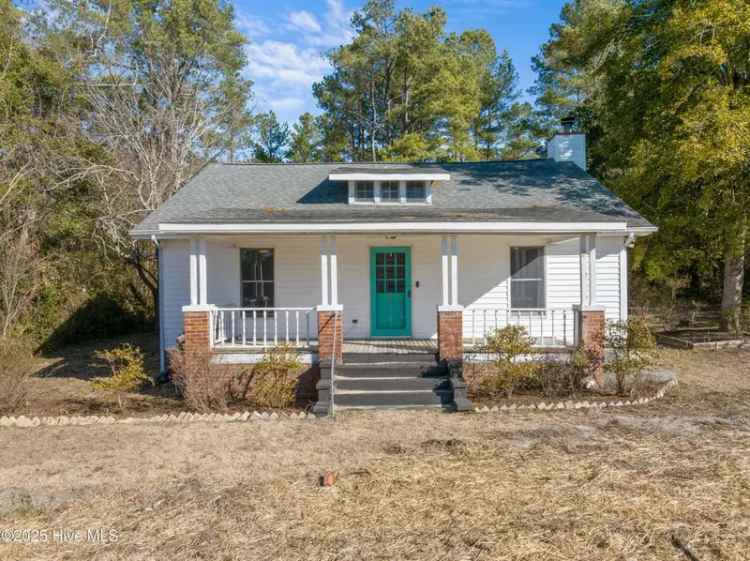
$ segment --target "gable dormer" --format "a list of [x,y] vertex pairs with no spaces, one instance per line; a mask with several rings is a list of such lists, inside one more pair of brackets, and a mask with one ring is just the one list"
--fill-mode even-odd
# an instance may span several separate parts
[[436,183],[450,181],[450,175],[445,169],[435,166],[375,167],[368,168],[364,167],[343,167],[333,170],[329,175],[329,181],[346,181],[348,186],[348,203],[354,205],[360,204],[369,205],[432,205],[432,188]]

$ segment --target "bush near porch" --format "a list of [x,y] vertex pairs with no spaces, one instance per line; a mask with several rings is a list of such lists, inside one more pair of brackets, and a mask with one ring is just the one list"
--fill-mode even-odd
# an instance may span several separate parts
[[180,348],[169,354],[170,372],[172,381],[190,409],[201,412],[220,411],[228,411],[230,404],[249,403],[262,408],[288,408],[294,405],[297,394],[297,388],[301,375],[305,370],[295,349],[284,346],[278,346],[267,351],[260,362],[252,365],[231,365],[214,361],[212,355],[207,353],[197,353],[191,354]]
[[562,398],[579,396],[585,394],[590,397],[615,395],[636,397],[649,392],[649,385],[642,380],[642,372],[654,364],[656,357],[654,338],[645,322],[639,318],[633,318],[627,321],[609,324],[605,333],[605,344],[611,355],[605,366],[609,381],[604,388],[596,388],[590,383],[593,379],[592,360],[583,348],[576,349],[566,360],[557,360],[535,353],[529,336],[522,326],[510,326],[492,331],[482,351],[495,358],[491,364],[470,363],[464,366],[464,376],[470,397],[479,402],[518,398],[525,400],[537,398]]

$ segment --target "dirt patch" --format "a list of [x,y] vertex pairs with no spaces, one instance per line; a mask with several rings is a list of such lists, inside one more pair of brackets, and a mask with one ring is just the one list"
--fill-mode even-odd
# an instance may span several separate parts
[[[443,414],[436,412],[349,412],[332,420],[176,425],[123,425],[0,430],[0,489],[15,489],[21,506],[0,513],[0,528],[113,528],[120,533],[117,543],[0,543],[0,559],[55,561],[61,559],[142,561],[168,558],[194,560],[454,560],[683,560],[685,555],[672,544],[674,535],[703,561],[750,559],[750,404],[735,395],[749,392],[748,356],[727,351],[707,354],[674,352],[669,367],[681,374],[682,364],[689,366],[675,392],[664,400],[639,408],[503,414]],[[321,489],[317,479],[328,469],[337,475],[336,485]],[[24,497],[40,498],[37,508],[24,508]]]

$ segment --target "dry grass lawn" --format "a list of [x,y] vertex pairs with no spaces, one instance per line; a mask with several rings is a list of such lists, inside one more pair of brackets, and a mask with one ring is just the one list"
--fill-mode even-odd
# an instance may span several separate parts
[[[341,415],[335,420],[157,426],[50,427],[0,430],[0,528],[82,530],[103,527],[118,531],[118,542],[105,545],[76,540],[41,543],[0,543],[0,559],[27,560],[372,560],[688,560],[687,554],[672,544],[675,537],[701,561],[750,559],[750,351],[691,352],[668,351],[662,360],[679,371],[682,385],[664,401],[640,408],[583,412],[464,415],[429,412],[378,412]],[[335,487],[319,488],[318,476],[329,468],[339,474]]]

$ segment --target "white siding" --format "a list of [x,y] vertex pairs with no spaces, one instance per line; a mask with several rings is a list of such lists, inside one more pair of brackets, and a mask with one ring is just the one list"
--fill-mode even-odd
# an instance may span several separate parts
[[624,239],[619,237],[601,237],[597,237],[596,251],[596,264],[595,303],[605,307],[605,318],[610,321],[617,321],[621,319],[621,275],[620,256],[624,243]]
[[[471,329],[471,309],[509,309],[510,248],[514,246],[545,246],[546,307],[569,309],[580,302],[580,281],[579,240],[537,236],[459,235],[459,303],[466,307],[467,330]],[[346,338],[362,338],[370,336],[370,247],[407,246],[411,248],[412,268],[412,335],[419,338],[436,337],[436,308],[441,302],[441,235],[410,235],[387,239],[381,235],[338,235],[337,240],[339,299],[344,308]],[[300,237],[267,235],[214,238],[207,245],[207,285],[209,303],[228,307],[241,305],[239,248],[273,248],[275,257],[275,306],[280,307],[313,307],[321,302],[320,237],[315,235]],[[182,331],[182,306],[189,303],[188,241],[164,240],[161,244],[162,253],[164,342],[168,348]],[[620,258],[623,238],[600,238],[597,243],[596,303],[605,305],[608,319],[620,319]]]
[[160,243],[162,254],[162,261],[160,265],[161,282],[163,287],[163,314],[162,318],[165,348],[174,347],[177,337],[183,332],[183,322],[182,307],[189,304],[189,242],[181,240],[164,240]]
[[564,241],[549,243],[546,247],[546,274],[547,308],[565,308],[569,309],[573,306],[580,304],[581,291],[580,286],[580,242],[578,237]]

